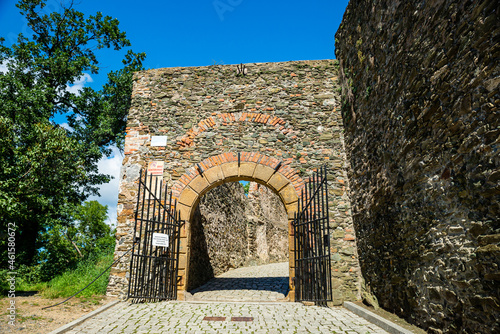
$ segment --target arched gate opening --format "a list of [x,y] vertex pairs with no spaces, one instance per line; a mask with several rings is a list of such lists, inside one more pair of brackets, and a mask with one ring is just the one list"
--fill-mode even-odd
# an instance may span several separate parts
[[288,218],[288,234],[289,240],[288,244],[289,262],[289,299],[294,301],[294,285],[295,271],[293,229],[292,223],[298,207],[299,193],[304,183],[295,171],[274,158],[255,153],[241,152],[243,153],[225,153],[205,160],[192,168],[180,178],[179,182],[173,186],[173,195],[178,201],[178,207],[181,219],[185,222],[181,229],[178,280],[178,290],[177,299],[184,300],[189,284],[189,272],[188,268],[190,260],[192,245],[191,225],[195,215],[195,211],[202,196],[212,189],[222,184],[241,180],[256,182],[266,186],[279,196],[285,208]]

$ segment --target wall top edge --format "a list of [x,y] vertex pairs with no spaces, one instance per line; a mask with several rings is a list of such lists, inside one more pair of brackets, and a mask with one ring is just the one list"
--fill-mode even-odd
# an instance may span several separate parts
[[[216,67],[230,67],[240,65],[240,63],[235,64],[229,64],[198,66],[191,66],[169,67],[165,67],[153,69],[144,70],[135,72],[136,75],[141,75],[156,72],[171,72],[189,69],[189,70],[196,69],[210,69]],[[330,63],[336,61],[336,59],[318,59],[316,60],[298,60],[275,62],[257,62],[243,63],[246,67],[257,66],[275,65],[278,66],[297,64],[302,64],[300,63],[315,65],[313,64]]]

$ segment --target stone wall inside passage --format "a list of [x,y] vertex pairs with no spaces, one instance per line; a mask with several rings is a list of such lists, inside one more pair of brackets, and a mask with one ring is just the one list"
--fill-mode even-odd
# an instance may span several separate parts
[[348,158],[350,162],[349,176],[354,224],[357,236],[361,268],[368,287],[383,307],[432,332],[446,332],[487,333],[500,332],[500,196],[500,161],[499,150],[500,118],[499,3],[495,0],[460,1],[454,0],[409,1],[397,0],[351,0],[336,36],[336,55],[340,62],[343,92],[342,114],[346,131],[345,139]]
[[187,287],[189,291],[205,283],[210,279],[231,269],[249,266],[288,261],[288,217],[285,209],[279,197],[266,187],[253,182],[247,195],[239,182],[229,182],[221,185],[209,191],[202,197],[191,222],[191,249],[188,269],[190,278]]
[[[134,212],[139,171],[151,161],[164,161],[163,179],[167,181],[175,197],[180,198],[182,209],[188,201],[192,206],[182,212],[193,212],[197,202],[208,188],[195,182],[202,181],[196,163],[220,179],[208,187],[227,181],[222,177],[214,174],[220,164],[222,172],[230,172],[235,165],[239,152],[246,168],[255,168],[256,181],[266,184],[264,176],[270,168],[276,169],[277,180],[285,180],[291,193],[296,193],[317,167],[327,163],[329,170],[329,206],[330,216],[333,284],[335,303],[340,305],[343,300],[356,300],[360,294],[359,267],[356,250],[356,239],[350,214],[350,205],[347,194],[346,168],[338,88],[338,63],[331,60],[246,64],[246,75],[238,75],[237,65],[157,69],[140,72],[135,75],[131,109],[129,115],[119,195],[116,257],[122,254],[131,246],[134,223]],[[125,256],[122,261],[112,268],[108,294],[123,295],[128,282],[128,260]],[[185,278],[190,244],[189,220],[181,236],[180,275]],[[166,146],[151,146],[153,136],[167,136]],[[186,290],[186,281],[179,280],[179,291]],[[284,194],[277,182],[273,191]],[[230,179],[237,182],[237,173]],[[243,166],[235,171],[243,172]],[[290,259],[292,270],[294,259]],[[252,180],[252,173],[247,178]]]

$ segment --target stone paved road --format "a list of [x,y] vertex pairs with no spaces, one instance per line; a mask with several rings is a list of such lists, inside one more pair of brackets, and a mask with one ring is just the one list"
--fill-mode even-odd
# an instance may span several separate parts
[[[72,334],[131,333],[240,333],[358,333],[362,334],[387,332],[345,309],[340,307],[332,308],[313,306],[305,306],[300,303],[280,302],[273,302],[286,296],[288,285],[288,263],[235,269],[222,275],[196,290],[192,298],[200,301],[179,302],[175,301],[143,304],[134,304],[123,302],[86,321],[68,332]],[[252,321],[238,321],[232,317],[243,317],[252,318]],[[219,317],[224,320],[205,320],[205,317]],[[235,302],[230,300],[240,300]]]
[[[387,333],[379,327],[372,324],[343,308],[332,308],[313,306],[305,306],[299,303],[282,303],[198,302],[165,302],[145,304],[132,304],[123,302],[76,327],[67,333],[75,334],[120,333],[172,333],[176,334],[195,333],[318,333],[357,333],[361,334],[376,333]],[[232,317],[253,317],[253,321],[232,321]],[[208,321],[203,319],[207,317],[224,317],[224,321]]]
[[206,301],[283,301],[288,294],[289,278],[289,271],[288,262],[280,263],[249,267],[240,268],[232,270],[218,276],[202,286],[191,291],[192,296],[187,295],[185,300]]

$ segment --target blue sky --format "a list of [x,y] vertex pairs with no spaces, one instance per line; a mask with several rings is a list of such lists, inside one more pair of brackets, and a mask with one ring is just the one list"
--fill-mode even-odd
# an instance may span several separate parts
[[[272,62],[296,60],[334,59],[334,35],[341,22],[348,0],[331,1],[325,0],[291,1],[253,0],[165,0],[161,1],[101,0],[74,0],[74,7],[88,15],[94,14],[99,11],[120,21],[120,28],[125,31],[132,44],[132,49],[137,52],[146,52],[147,56],[144,66],[148,69],[153,68],[187,66],[203,66],[216,64],[230,64],[260,62]],[[0,36],[6,38],[6,45],[11,45],[19,32],[29,34],[26,23],[15,4],[17,0],[0,0]],[[120,69],[123,53],[111,52],[102,52],[100,60],[104,69],[101,75],[86,76],[74,89],[84,85],[99,89],[106,79],[106,71]],[[109,184],[102,187],[100,202],[109,206],[111,219],[115,219],[118,185],[116,179]],[[122,157],[116,150],[111,158],[102,160],[99,166],[103,172],[118,176]],[[47,0],[46,12],[60,9],[60,0]]]

